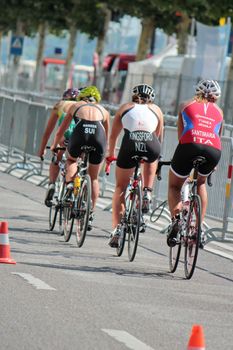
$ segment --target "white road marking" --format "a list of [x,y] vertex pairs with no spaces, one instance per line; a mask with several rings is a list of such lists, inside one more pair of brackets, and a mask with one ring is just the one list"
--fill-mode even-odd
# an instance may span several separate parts
[[106,329],[102,329],[102,331],[103,331],[109,335],[114,338],[118,341],[126,345],[129,349],[136,350],[154,350],[154,349],[142,342],[127,332],[122,330]]
[[26,280],[29,284],[33,285],[36,289],[49,290],[56,290],[56,289],[50,286],[41,280],[37,278],[36,278],[32,275],[31,274],[23,273],[12,272],[12,274],[17,275],[21,277]]
[[211,248],[206,246],[205,248],[204,246],[204,250],[217,255],[228,259],[233,260],[233,255],[228,254],[216,249]]
[[216,246],[218,246],[224,249],[229,251],[233,251],[233,246],[230,246],[232,245],[226,243],[220,242],[211,241],[211,245],[212,244]]

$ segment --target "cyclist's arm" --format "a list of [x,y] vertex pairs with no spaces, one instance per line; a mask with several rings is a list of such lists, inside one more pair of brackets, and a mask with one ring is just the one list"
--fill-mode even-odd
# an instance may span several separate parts
[[38,154],[41,158],[45,153],[45,148],[48,142],[49,138],[53,131],[55,127],[58,120],[58,116],[57,114],[58,110],[57,105],[55,105],[52,110],[50,116],[45,130],[43,135],[40,147]]
[[63,121],[57,131],[52,145],[51,148],[51,150],[54,150],[61,141],[66,130],[69,126],[72,120],[73,114],[72,112],[73,110],[72,106],[71,106],[68,111]]
[[164,119],[163,114],[160,108],[158,106],[157,109],[157,115],[159,119],[159,121],[158,125],[156,129],[156,135],[161,143],[163,142],[163,138],[164,126]]
[[120,108],[116,113],[114,118],[111,133],[109,139],[109,147],[108,156],[112,156],[113,157],[114,155],[117,139],[122,129],[122,124],[121,120],[122,112],[122,108]]
[[105,130],[107,142],[108,142],[109,133],[110,123],[110,116],[108,111],[106,110],[104,114],[105,120],[104,118],[103,125]]
[[181,112],[180,111],[178,115],[177,126],[178,135],[178,139],[179,141],[183,132],[184,127],[183,125],[183,121]]

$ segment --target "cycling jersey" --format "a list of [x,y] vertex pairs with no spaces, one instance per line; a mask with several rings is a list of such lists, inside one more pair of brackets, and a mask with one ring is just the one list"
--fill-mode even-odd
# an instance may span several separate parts
[[[65,132],[64,135],[65,139],[69,139],[69,138],[71,135],[76,125],[75,120],[74,122],[73,118],[68,128]],[[62,110],[64,109],[60,108],[58,111],[57,116],[58,114],[58,126],[60,126],[64,119],[67,113]]]
[[151,133],[155,131],[157,127],[159,119],[158,118],[155,112],[150,109],[147,105],[143,104],[135,104],[133,107],[123,113],[121,121],[122,121],[123,128],[129,130],[130,132],[139,131],[146,131]]
[[105,152],[106,148],[106,135],[105,130],[103,126],[102,121],[92,121],[83,119],[79,119],[74,129],[72,134],[69,139],[68,150],[71,156],[75,158],[80,157],[82,153],[81,146],[91,146],[95,148],[95,151],[92,151],[89,156],[89,162],[92,164],[100,164],[104,157]]
[[149,163],[154,161],[158,159],[160,152],[161,148],[160,143],[154,133],[156,129],[159,122],[158,115],[146,105],[135,104],[133,107],[123,113],[121,121],[124,129],[124,135],[118,155],[117,160],[117,165],[121,168],[127,169],[132,168],[136,165],[135,161],[132,157],[136,155],[144,158]]
[[219,133],[223,121],[223,117],[220,108],[216,104],[211,102],[205,103],[201,103],[194,100],[186,105],[181,112],[184,127],[183,132],[180,138],[179,143],[184,144],[189,143],[200,144],[208,146],[221,150],[221,143]]

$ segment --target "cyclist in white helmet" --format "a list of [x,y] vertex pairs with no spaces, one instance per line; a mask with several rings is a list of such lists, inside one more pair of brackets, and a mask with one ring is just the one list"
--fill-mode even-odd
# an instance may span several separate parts
[[176,243],[176,237],[178,229],[179,217],[179,213],[181,209],[181,199],[180,194],[181,188],[184,182],[189,175],[192,169],[192,160],[197,156],[202,156],[206,158],[206,162],[200,166],[198,180],[198,193],[201,197],[202,211],[202,222],[205,216],[207,205],[207,199],[206,180],[208,175],[212,172],[219,162],[221,155],[221,139],[223,120],[223,113],[216,103],[221,95],[221,90],[218,82],[214,80],[203,79],[198,82],[195,88],[195,94],[194,98],[181,104],[179,109],[178,120],[178,135],[179,143],[173,156],[169,176],[168,201],[172,219],[172,226],[167,238],[167,244],[173,247]]
[[113,122],[109,143],[109,147],[108,156],[110,159],[115,156],[115,150],[119,134],[123,128],[124,134],[117,158],[116,175],[116,187],[114,192],[112,205],[113,211],[113,219],[112,221],[113,231],[110,237],[109,245],[116,248],[119,236],[118,224],[120,223],[121,216],[124,209],[124,196],[130,177],[133,173],[135,166],[135,160],[131,157],[137,155],[146,157],[146,162],[144,163],[143,180],[144,189],[143,200],[143,205],[142,209],[145,214],[150,210],[151,195],[157,166],[157,160],[160,154],[161,149],[160,144],[162,140],[163,130],[163,114],[160,108],[153,103],[155,96],[155,92],[153,88],[146,84],[139,84],[132,89],[132,101],[124,104],[117,110]]

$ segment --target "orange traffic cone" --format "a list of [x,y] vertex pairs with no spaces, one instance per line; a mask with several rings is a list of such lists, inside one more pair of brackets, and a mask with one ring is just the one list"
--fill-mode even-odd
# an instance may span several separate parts
[[8,223],[6,222],[0,222],[0,263],[12,264],[16,264],[16,263],[10,256],[10,247],[8,235]]
[[205,350],[205,342],[203,329],[201,325],[193,325],[191,335],[188,343],[187,350]]

